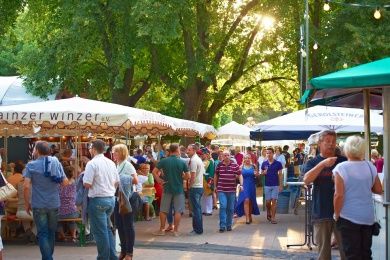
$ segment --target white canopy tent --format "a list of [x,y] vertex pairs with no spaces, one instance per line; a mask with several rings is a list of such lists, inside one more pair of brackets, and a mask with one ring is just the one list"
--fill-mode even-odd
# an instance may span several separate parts
[[19,136],[27,136],[33,134],[34,130],[39,128],[41,135],[76,135],[84,133],[95,133],[111,135],[147,135],[154,136],[172,134],[192,136],[211,137],[215,136],[216,130],[211,125],[165,116],[159,113],[131,107],[77,97],[67,99],[55,100],[17,105],[1,106],[0,117],[0,129],[7,129],[8,135]]
[[250,146],[256,142],[250,140],[249,136],[250,134],[251,128],[233,121],[219,128],[217,132],[217,139],[211,141],[212,144],[217,144],[227,146]]
[[[303,131],[320,131],[329,129],[338,132],[364,132],[364,110],[355,108],[347,108],[324,106],[316,106],[290,113],[258,124],[254,126],[254,131],[252,135],[259,132],[296,131],[296,132]],[[371,110],[371,132],[383,133],[383,118],[379,110]]]
[[215,138],[217,132],[215,128],[214,127],[210,125],[197,122],[168,116],[166,116],[167,119],[173,122],[174,128],[170,133],[170,134],[175,135],[193,137],[197,136],[204,137],[208,137],[206,138],[211,139]]
[[[14,105],[28,103],[40,102],[45,100],[37,96],[32,95],[31,93],[27,93],[27,91],[23,83],[23,79],[18,76],[0,76],[0,106],[10,105]],[[49,94],[46,100],[51,100],[55,99],[56,94]]]
[[68,134],[77,132],[106,133],[124,134],[127,130],[130,134],[167,133],[174,127],[173,122],[158,113],[110,103],[86,99],[78,97],[73,98],[7,106],[2,106],[0,113],[0,128],[8,130],[8,134],[15,135],[27,135],[32,133],[34,129],[39,127],[42,134]]

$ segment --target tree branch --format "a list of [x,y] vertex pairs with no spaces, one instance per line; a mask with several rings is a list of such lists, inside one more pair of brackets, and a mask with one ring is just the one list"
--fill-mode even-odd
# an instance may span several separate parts
[[287,91],[283,85],[278,81],[282,80],[286,80],[295,82],[295,80],[291,78],[281,77],[271,77],[273,78],[262,79],[256,82],[256,83],[246,87],[235,93],[230,96],[231,97],[226,98],[223,104],[223,106],[231,102],[235,99],[237,99],[238,94],[239,95],[243,95],[247,93],[260,85],[266,83],[270,82],[274,82],[283,88],[289,96],[293,98],[293,96],[289,93]]
[[259,0],[253,0],[249,2],[242,8],[242,9],[239,15],[236,19],[232,24],[229,30],[222,41],[220,46],[219,47],[214,58],[215,65],[216,64],[220,64],[221,60],[223,56],[228,43],[231,37],[238,26],[242,20],[252,8],[259,4]]
[[244,67],[246,63],[249,52],[250,49],[258,32],[259,28],[258,24],[252,31],[250,34],[250,36],[245,44],[245,45],[244,49],[243,49],[239,59],[238,58],[235,64],[234,64],[230,78],[224,83],[222,87],[218,93],[219,95],[226,96],[231,86],[239,80],[242,76],[244,71]]
[[249,66],[243,71],[243,75],[244,75],[249,72],[256,68],[258,66],[268,61],[264,60],[261,60],[261,61],[256,62]]
[[143,79],[141,87],[132,95],[130,96],[129,101],[129,106],[134,106],[139,100],[146,92],[150,87],[151,86],[151,82],[150,82],[149,78],[144,80]]

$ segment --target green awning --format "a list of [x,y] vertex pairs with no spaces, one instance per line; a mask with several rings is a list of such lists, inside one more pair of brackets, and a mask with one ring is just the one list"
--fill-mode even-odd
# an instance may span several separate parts
[[305,104],[309,99],[314,91],[313,89],[307,89],[303,94],[300,100],[300,104]]
[[360,92],[364,88],[380,88],[385,86],[390,87],[390,57],[339,71],[314,78],[310,80],[310,89],[306,90],[302,96],[300,102],[302,104],[309,102],[312,104],[331,104],[331,102],[345,95],[345,90],[350,89],[356,89],[356,92]]
[[313,89],[317,89],[358,88],[376,87],[386,85],[390,85],[390,58],[385,58],[380,60],[361,65],[351,68],[339,71],[315,78],[311,79],[310,83]]

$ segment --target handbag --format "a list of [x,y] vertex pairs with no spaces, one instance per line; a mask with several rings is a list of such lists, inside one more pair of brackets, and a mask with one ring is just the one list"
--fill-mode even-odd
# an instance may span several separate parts
[[132,212],[132,207],[130,203],[127,199],[123,191],[122,185],[119,181],[118,201],[119,211],[120,216],[121,215],[125,215]]
[[3,173],[0,170],[1,175],[1,179],[2,177],[5,184],[4,186],[0,187],[0,201],[4,201],[8,199],[16,196],[17,195],[17,191],[13,185],[8,182],[7,181],[4,177]]
[[372,226],[372,235],[377,236],[380,234],[381,225],[376,221]]
[[[376,220],[375,221],[372,225],[371,228],[372,226],[372,235],[375,236],[379,236],[380,232],[381,226],[377,220],[377,217],[375,207],[374,208],[374,215]],[[373,182],[372,182],[374,186],[374,180],[375,182],[374,175],[370,166],[369,164],[368,166],[370,170],[370,172],[372,176]],[[368,165],[368,162],[367,163]]]
[[119,197],[118,201],[119,207],[119,214],[124,215],[132,212],[131,205],[130,208],[127,202],[126,204],[126,197],[122,191],[119,191]]

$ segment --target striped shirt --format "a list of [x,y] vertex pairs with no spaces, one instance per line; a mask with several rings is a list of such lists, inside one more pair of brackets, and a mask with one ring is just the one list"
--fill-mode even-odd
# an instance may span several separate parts
[[217,190],[219,192],[236,192],[236,182],[237,176],[241,174],[238,164],[231,162],[227,165],[226,165],[222,162],[220,162],[217,167],[216,169],[216,173],[218,177]]

